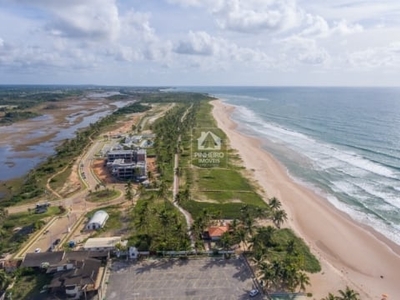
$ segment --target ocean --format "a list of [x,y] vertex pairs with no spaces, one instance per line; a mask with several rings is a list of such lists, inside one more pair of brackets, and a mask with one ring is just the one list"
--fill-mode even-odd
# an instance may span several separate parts
[[400,244],[400,88],[322,88],[300,87],[194,87],[178,89],[207,93],[237,107],[232,117],[239,125],[239,130],[246,134],[261,139],[264,148],[283,164],[292,178],[299,183],[315,190],[335,206],[357,221],[370,226],[396,243]]

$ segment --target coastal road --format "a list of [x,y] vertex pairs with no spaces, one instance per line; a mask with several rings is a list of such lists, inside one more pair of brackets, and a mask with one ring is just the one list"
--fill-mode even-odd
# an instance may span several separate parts
[[[187,211],[182,208],[176,200],[176,197],[179,191],[179,153],[176,153],[174,157],[174,170],[173,191],[172,189],[173,195],[173,203],[176,208],[183,214],[186,220],[188,234],[191,240],[191,248],[194,249],[195,247],[195,241],[191,230],[193,222],[193,220],[191,214]],[[181,123],[182,123],[190,109],[191,109],[193,105],[191,105],[185,112],[181,118]],[[181,135],[179,135],[177,143],[177,147],[179,147],[181,140]]]
[[[179,177],[175,171],[173,185],[173,203],[176,208],[183,214],[186,220],[188,234],[191,240],[191,245],[192,249],[194,249],[195,243],[193,235],[191,231],[191,229],[193,221],[191,216],[190,213],[185,210],[178,204],[176,200],[176,196],[179,191]],[[174,170],[176,171],[178,167],[179,165],[179,158],[178,154],[175,154],[175,164],[174,162],[175,167]]]

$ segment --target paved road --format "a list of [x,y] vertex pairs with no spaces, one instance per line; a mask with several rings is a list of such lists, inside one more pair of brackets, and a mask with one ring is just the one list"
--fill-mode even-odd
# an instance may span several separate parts
[[[44,233],[36,237],[36,238],[25,251],[19,254],[20,256],[24,256],[25,252],[34,252],[38,247],[43,251],[47,251],[55,240],[59,239],[64,243],[68,237],[69,239],[71,234],[69,231],[80,218],[87,212],[108,206],[126,202],[124,198],[124,192],[125,188],[123,184],[113,184],[113,187],[121,192],[117,198],[106,202],[95,203],[85,201],[89,190],[95,190],[95,187],[100,181],[91,170],[90,166],[90,162],[95,158],[95,154],[101,149],[102,145],[100,141],[95,141],[88,149],[86,153],[83,155],[81,160],[76,160],[79,164],[78,169],[84,169],[85,175],[84,181],[87,189],[78,192],[67,198],[60,200],[51,201],[51,206],[56,206],[61,205],[67,208],[69,212],[68,214],[59,218],[52,223],[46,225],[43,231]],[[30,208],[35,208],[35,203],[8,207],[8,213],[11,214],[21,212],[26,212]]]

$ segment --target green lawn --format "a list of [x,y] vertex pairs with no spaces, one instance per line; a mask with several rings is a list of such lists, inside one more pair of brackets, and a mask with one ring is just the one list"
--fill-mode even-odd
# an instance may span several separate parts
[[[57,191],[57,190],[61,189],[68,180],[69,176],[71,175],[72,169],[72,167],[71,169],[72,164],[69,165],[71,166],[67,168],[62,172],[53,177],[50,181],[50,186],[52,189]],[[57,168],[55,165],[55,169]]]
[[315,256],[311,253],[309,248],[304,242],[301,238],[297,237],[294,232],[290,229],[285,228],[277,231],[274,239],[278,247],[275,247],[274,251],[271,251],[270,256],[271,259],[276,258],[281,258],[284,256],[285,252],[284,248],[290,240],[294,240],[296,245],[296,249],[301,256],[303,260],[302,259],[303,265],[303,270],[308,271],[306,272],[316,273],[321,271],[321,267],[319,262]]
[[[184,201],[181,205],[184,209],[190,212],[193,218],[195,218],[202,214],[203,210],[205,209],[212,214],[219,214],[220,212],[220,217],[224,219],[232,219],[239,218],[241,214],[240,211],[244,204],[242,203],[219,203],[199,202],[191,200],[192,201]],[[254,208],[255,209],[261,206],[252,205],[248,205],[250,209]]]
[[223,191],[201,192],[196,193],[201,197],[203,196],[208,199],[217,201],[220,203],[227,203],[231,202],[235,203],[246,204],[262,207],[266,207],[265,203],[262,199],[260,195],[253,191],[239,192],[232,191],[226,190],[228,191]]
[[30,211],[13,214],[9,215],[7,219],[4,221],[3,226],[5,228],[22,227],[36,222],[47,217],[51,217],[58,214],[62,213],[62,212],[58,206],[50,206],[47,211],[48,212],[38,214],[34,212],[34,208]]
[[102,202],[111,200],[117,198],[121,193],[121,192],[117,190],[113,190],[106,188],[108,189],[103,189],[90,193],[86,198],[87,201],[94,202]]
[[218,190],[236,190],[249,191],[253,190],[253,188],[245,177],[235,170],[210,168],[211,169],[201,169],[197,170],[198,178],[197,184],[200,191],[205,190],[209,190],[213,191]]
[[[98,234],[111,230],[119,229],[121,226],[121,216],[122,214],[120,209],[119,206],[112,205],[114,206],[111,206],[99,209],[100,210],[104,210],[108,213],[109,217],[105,225],[102,229],[98,230]],[[88,219],[89,220],[98,210],[94,210],[86,215]]]

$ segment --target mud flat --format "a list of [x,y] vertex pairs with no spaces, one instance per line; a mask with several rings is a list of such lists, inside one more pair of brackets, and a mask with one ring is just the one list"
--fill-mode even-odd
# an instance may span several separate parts
[[23,176],[38,163],[53,153],[56,145],[65,139],[74,137],[76,130],[86,127],[91,123],[95,123],[98,119],[109,114],[113,110],[126,104],[128,102],[115,101],[113,102],[104,98],[91,98],[79,97],[77,98],[70,98],[47,107],[46,106],[40,107],[36,110],[41,116],[31,119],[15,123],[9,126],[4,126],[0,127],[0,180],[3,181]]

